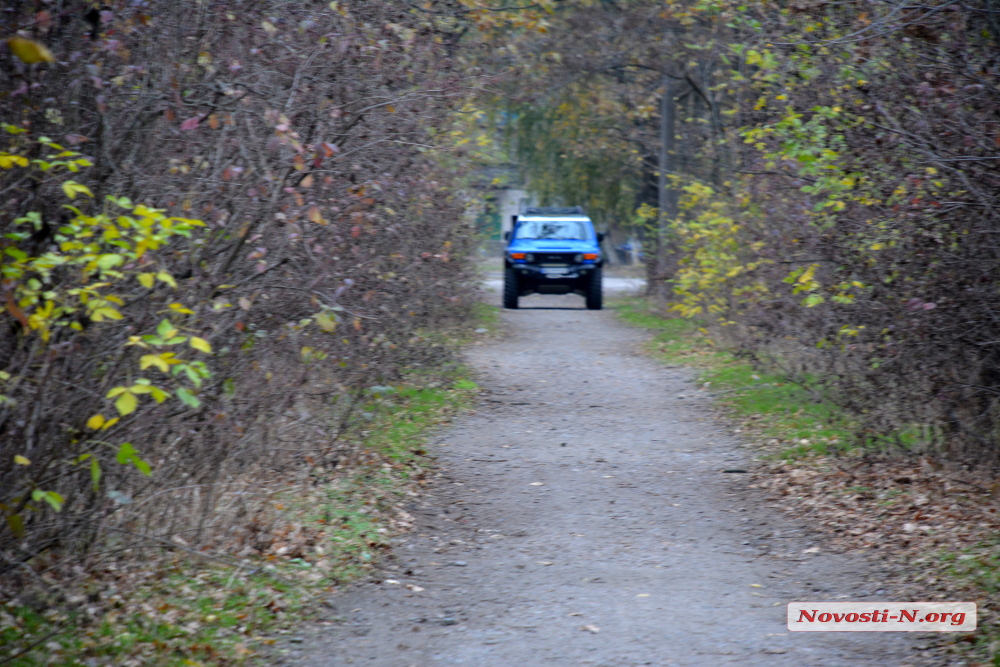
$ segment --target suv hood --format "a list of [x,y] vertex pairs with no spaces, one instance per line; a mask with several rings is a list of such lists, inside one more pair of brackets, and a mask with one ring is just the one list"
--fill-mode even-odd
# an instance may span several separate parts
[[597,250],[597,245],[596,241],[578,240],[548,240],[514,239],[508,247],[508,251],[531,252],[593,252]]

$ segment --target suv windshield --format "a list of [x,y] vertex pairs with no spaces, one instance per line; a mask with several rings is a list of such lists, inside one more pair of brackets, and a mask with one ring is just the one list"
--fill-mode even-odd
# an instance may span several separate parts
[[588,234],[584,221],[572,220],[525,220],[518,225],[515,238],[533,240],[587,240]]

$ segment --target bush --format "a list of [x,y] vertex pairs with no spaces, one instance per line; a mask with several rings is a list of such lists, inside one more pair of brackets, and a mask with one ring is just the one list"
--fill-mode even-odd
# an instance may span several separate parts
[[285,485],[334,469],[345,453],[339,435],[354,421],[353,410],[366,388],[395,381],[409,369],[439,363],[451,354],[437,332],[461,324],[472,301],[466,260],[473,238],[448,174],[424,153],[446,136],[451,110],[464,98],[463,73],[446,55],[453,36],[397,3],[256,2],[180,3],[156,0],[107,8],[36,12],[20,4],[0,19],[9,40],[0,75],[11,93],[0,101],[7,139],[0,151],[0,231],[5,239],[0,328],[0,508],[7,519],[0,531],[0,574],[9,585],[31,578],[31,566],[95,552],[136,555],[141,548],[214,546],[242,554],[253,546],[228,537],[227,527],[250,515],[278,479]]

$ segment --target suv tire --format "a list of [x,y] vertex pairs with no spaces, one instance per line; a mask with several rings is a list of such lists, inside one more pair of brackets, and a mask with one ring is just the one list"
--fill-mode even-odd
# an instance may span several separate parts
[[591,272],[587,283],[585,296],[586,302],[586,308],[590,310],[601,310],[603,305],[602,276],[602,270],[599,266]]
[[505,272],[503,291],[503,307],[509,309],[518,309],[519,293],[518,277],[513,269],[507,268]]

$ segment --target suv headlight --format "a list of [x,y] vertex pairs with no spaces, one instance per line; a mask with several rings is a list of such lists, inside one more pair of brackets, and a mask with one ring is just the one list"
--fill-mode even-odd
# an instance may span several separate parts
[[584,257],[582,254],[578,254],[573,257],[573,262],[576,263],[580,263],[583,261]]
[[529,254],[526,254],[525,258],[527,262],[534,262],[535,258],[533,254],[527,253]]

